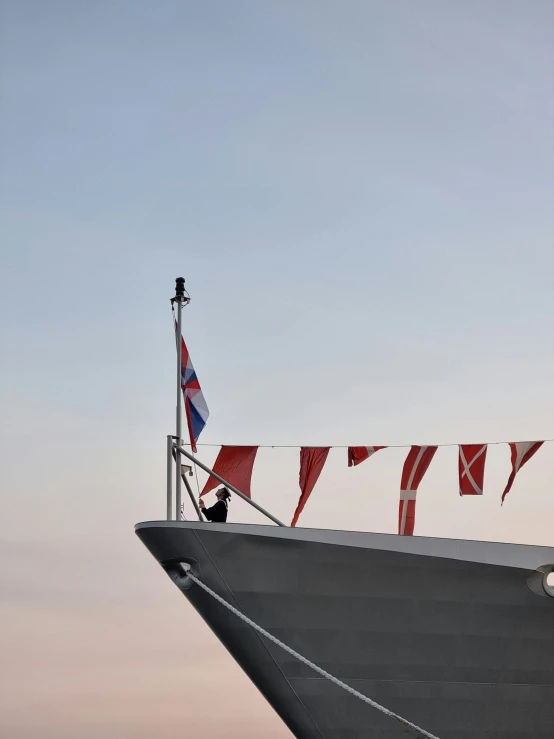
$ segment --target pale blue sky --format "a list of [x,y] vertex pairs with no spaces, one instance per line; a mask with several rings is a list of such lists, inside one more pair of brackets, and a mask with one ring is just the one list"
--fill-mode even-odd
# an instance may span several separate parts
[[[164,437],[173,427],[174,349],[168,299],[176,276],[183,274],[194,300],[185,313],[187,341],[212,413],[202,440],[213,443],[389,444],[554,438],[554,246],[554,6],[549,0],[462,2],[421,0],[194,2],[0,0],[0,119],[2,255],[1,313],[2,371],[2,591],[6,606],[6,708],[0,711],[0,730],[15,739],[70,739],[176,738],[193,719],[197,737],[285,737],[286,730],[134,539],[134,522],[164,516]],[[490,448],[484,498],[459,501],[455,449],[440,450],[421,488],[417,529],[420,534],[552,543],[554,444],[538,452],[502,510],[497,503],[510,466],[507,447]],[[347,470],[343,452],[334,452],[302,519],[303,524],[394,531],[403,450],[387,450],[359,469]],[[297,498],[297,452],[261,450],[254,477],[254,495],[281,517],[290,520]],[[220,676],[227,681],[221,717],[206,711]],[[234,519],[255,520],[234,500]],[[367,520],[350,514],[366,505]]]

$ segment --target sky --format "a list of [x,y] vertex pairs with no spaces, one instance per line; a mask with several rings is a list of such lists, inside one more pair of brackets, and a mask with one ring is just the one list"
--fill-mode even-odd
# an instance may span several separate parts
[[[134,523],[165,517],[165,436],[174,431],[174,346],[169,302],[176,276],[185,276],[192,300],[184,313],[184,333],[211,411],[199,456],[211,464],[219,444],[320,445],[486,442],[554,438],[554,208],[554,5],[549,1],[357,0],[180,0],[96,2],[81,0],[0,0],[1,403],[0,474],[1,734],[12,739],[175,739],[189,733],[200,739],[285,739],[289,732],[133,534]],[[440,448],[420,488],[416,534],[554,545],[554,444],[546,444],[521,472],[504,507],[498,503],[511,467],[507,445],[489,447],[483,497],[461,499],[458,494],[456,446]],[[347,469],[345,448],[334,449],[299,523],[305,526],[395,532],[400,474],[407,449],[387,449],[359,467]],[[254,499],[288,522],[298,499],[298,448],[259,450],[252,483]],[[260,515],[233,499],[230,520],[261,523]]]

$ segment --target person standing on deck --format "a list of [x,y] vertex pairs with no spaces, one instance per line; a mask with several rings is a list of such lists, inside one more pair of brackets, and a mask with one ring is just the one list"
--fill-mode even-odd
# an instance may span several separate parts
[[203,500],[200,498],[199,505],[202,512],[208,521],[215,522],[226,522],[228,510],[228,502],[230,499],[230,494],[226,487],[224,487],[216,491],[217,502],[210,508],[206,508]]

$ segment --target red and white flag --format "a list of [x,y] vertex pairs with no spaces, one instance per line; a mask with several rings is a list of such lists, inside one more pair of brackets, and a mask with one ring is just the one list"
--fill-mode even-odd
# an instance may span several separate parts
[[385,446],[357,446],[353,447],[348,447],[348,467],[355,466],[368,459],[379,450],[386,448]]
[[412,536],[414,531],[416,507],[416,499],[418,487],[434,456],[437,449],[437,446],[412,446],[405,461],[402,473],[399,508],[399,522],[398,531],[400,535]]
[[509,443],[511,454],[512,470],[505,489],[502,496],[502,504],[512,486],[518,471],[538,450],[543,445],[544,441],[539,441],[537,442],[521,442]]
[[459,445],[459,490],[460,496],[473,495],[483,495],[484,473],[487,450],[487,444],[468,444],[466,445]]

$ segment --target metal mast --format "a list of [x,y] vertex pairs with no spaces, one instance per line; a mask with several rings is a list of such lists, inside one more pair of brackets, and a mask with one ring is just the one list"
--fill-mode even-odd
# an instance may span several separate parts
[[[177,306],[177,325],[176,330],[177,352],[177,372],[176,395],[176,435],[179,447],[182,443],[182,330],[182,307],[190,302],[190,298],[186,292],[185,287],[185,279],[179,276],[175,281],[175,295],[172,299],[172,304]],[[175,502],[175,518],[178,522],[181,518],[181,488],[182,484],[181,469],[181,454],[178,447],[175,450],[176,471],[175,480],[176,501]]]

